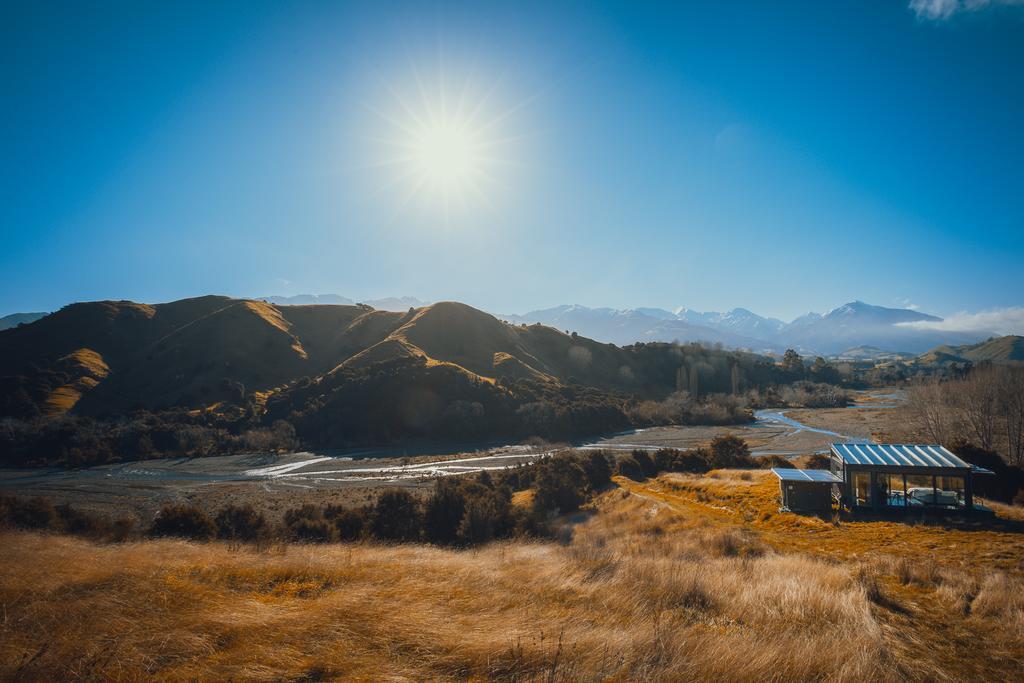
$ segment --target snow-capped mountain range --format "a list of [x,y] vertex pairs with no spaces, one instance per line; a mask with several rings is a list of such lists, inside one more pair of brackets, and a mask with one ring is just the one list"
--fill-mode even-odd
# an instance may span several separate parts
[[989,331],[966,332],[926,329],[913,324],[924,322],[941,322],[941,318],[912,310],[887,308],[854,301],[823,314],[809,313],[789,322],[761,316],[746,309],[737,308],[727,312],[703,312],[682,308],[672,311],[656,308],[641,308],[621,310],[570,305],[535,311],[520,315],[498,316],[513,323],[541,323],[619,345],[642,341],[668,341],[718,343],[731,347],[773,352],[794,348],[804,353],[834,355],[852,347],[873,346],[885,351],[921,353],[940,344],[976,342],[994,334]]
[[[726,312],[703,312],[681,307],[672,310],[642,307],[629,309],[594,308],[578,305],[563,305],[521,314],[495,314],[498,318],[517,324],[543,324],[620,346],[640,342],[698,342],[761,352],[778,353],[792,347],[805,354],[836,355],[858,347],[875,347],[884,353],[922,353],[942,344],[955,345],[974,343],[998,334],[987,329],[970,332],[935,329],[934,323],[942,323],[942,318],[909,309],[889,308],[853,301],[823,314],[810,312],[789,322],[759,315],[745,308],[735,308]],[[351,304],[354,300],[338,295],[270,296],[261,298],[276,305]],[[403,311],[431,303],[407,296],[364,301],[369,305],[382,310]]]

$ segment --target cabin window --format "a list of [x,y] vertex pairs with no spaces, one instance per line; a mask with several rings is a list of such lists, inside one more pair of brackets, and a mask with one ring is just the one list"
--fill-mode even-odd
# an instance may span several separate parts
[[871,504],[870,495],[870,484],[871,478],[869,472],[853,472],[853,487],[856,506],[868,506]]

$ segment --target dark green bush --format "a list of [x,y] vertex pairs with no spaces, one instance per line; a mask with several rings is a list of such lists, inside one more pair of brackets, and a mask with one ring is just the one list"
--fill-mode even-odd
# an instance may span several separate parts
[[218,512],[215,519],[219,538],[238,541],[255,541],[269,534],[269,525],[265,517],[250,505],[229,505]]
[[749,447],[744,440],[733,435],[716,436],[710,443],[711,462],[712,468],[755,468],[759,466],[757,460],[751,457]]
[[394,488],[386,490],[379,495],[370,515],[370,530],[374,537],[382,540],[397,541],[414,541],[419,539],[421,524],[421,517],[417,501],[409,492],[403,489]]
[[466,497],[456,482],[450,479],[440,479],[436,482],[434,492],[426,502],[424,510],[423,523],[424,538],[430,542],[444,545],[456,543],[459,536],[459,528],[466,510]]
[[581,464],[585,471],[592,490],[600,490],[611,484],[612,467],[609,461],[609,455],[604,451],[591,451],[583,456]]
[[332,524],[322,517],[314,519],[302,517],[295,520],[288,528],[289,534],[292,539],[303,542],[324,543],[332,541],[334,537],[334,528]]
[[458,538],[467,545],[476,545],[486,543],[495,538],[500,515],[493,496],[481,496],[469,500],[458,528]]
[[186,538],[197,540],[208,540],[214,538],[217,533],[217,527],[204,510],[196,506],[188,504],[167,504],[160,511],[150,528],[150,535],[157,536],[170,536]]
[[50,501],[41,497],[24,498],[12,497],[0,498],[0,520],[4,525],[27,529],[59,529],[59,518],[56,510]]
[[366,522],[365,514],[362,510],[348,509],[344,509],[333,516],[333,522],[339,540],[346,541],[352,541],[359,540],[363,535]]
[[616,470],[618,475],[626,477],[635,481],[641,481],[646,478],[642,467],[632,455],[630,455],[619,459],[617,463]]
[[55,508],[62,530],[70,534],[95,538],[103,536],[108,530],[108,525],[104,519],[89,514],[76,509],[67,504],[62,504]]
[[824,469],[826,470],[831,468],[831,459],[829,455],[824,453],[815,453],[807,458],[806,463],[806,469]]
[[534,509],[543,512],[567,513],[576,510],[589,496],[590,490],[586,473],[575,455],[568,453],[560,453],[551,458],[536,463],[537,470],[534,501]]
[[766,469],[775,468],[794,468],[795,466],[793,462],[782,456],[774,454],[758,458],[761,467]]
[[648,451],[641,449],[634,449],[632,452],[632,457],[638,464],[646,477],[652,477],[657,476],[659,470],[653,459]]

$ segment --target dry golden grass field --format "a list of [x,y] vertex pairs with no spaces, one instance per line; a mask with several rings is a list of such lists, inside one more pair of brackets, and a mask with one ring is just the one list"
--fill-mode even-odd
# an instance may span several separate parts
[[0,562],[0,676],[18,680],[324,680],[755,680],[918,681],[1019,680],[1024,667],[1024,544],[1018,521],[1004,520],[991,527],[947,527],[882,521],[841,522],[777,513],[776,482],[765,472],[720,471],[703,477],[672,474],[644,482],[622,479],[568,525],[558,542],[504,541],[466,552],[421,545],[293,545],[262,552],[221,544],[164,540],[102,545],[64,536],[6,532]]

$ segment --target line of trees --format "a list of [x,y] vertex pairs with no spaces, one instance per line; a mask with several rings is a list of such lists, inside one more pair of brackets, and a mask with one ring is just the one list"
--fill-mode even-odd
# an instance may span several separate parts
[[[251,505],[228,505],[211,514],[199,506],[186,503],[166,504],[142,532],[153,537],[178,537],[200,540],[222,539],[231,543],[313,542],[318,543],[367,540],[396,543],[421,541],[448,547],[469,547],[509,537],[551,537],[557,517],[576,511],[612,483],[613,473],[639,480],[666,471],[703,473],[715,468],[756,468],[766,464],[752,457],[745,441],[734,436],[719,436],[706,447],[684,451],[663,448],[653,453],[637,450],[625,455],[602,451],[565,451],[544,459],[493,473],[484,471],[476,475],[437,479],[431,492],[424,497],[404,488],[383,489],[372,502],[358,507],[307,504],[287,510],[277,525]],[[111,520],[64,505],[55,506],[43,498],[0,498],[0,526],[57,531],[107,541],[124,541],[136,532],[135,522],[128,518]],[[513,505],[513,492],[529,490],[534,494],[527,505]]]
[[905,409],[908,424],[913,431],[936,443],[968,442],[985,450],[998,452],[1009,465],[1024,466],[1024,366],[983,365],[973,368],[964,376],[943,381],[935,379],[920,383],[910,388]]

